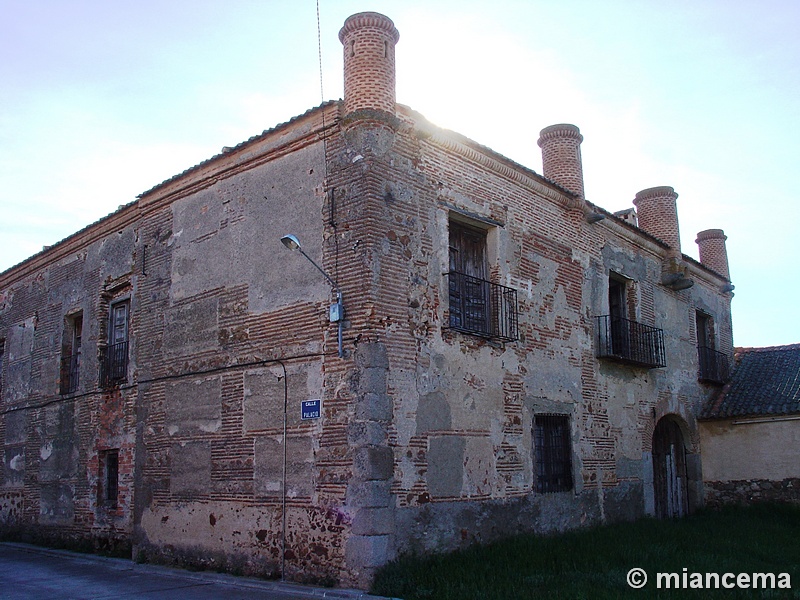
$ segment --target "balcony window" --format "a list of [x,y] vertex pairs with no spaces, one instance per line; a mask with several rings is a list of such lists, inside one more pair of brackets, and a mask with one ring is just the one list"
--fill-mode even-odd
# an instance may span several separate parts
[[100,348],[100,386],[106,388],[127,381],[128,354],[129,312],[129,303],[125,301],[116,303],[111,305],[108,333],[108,345]]
[[448,273],[450,296],[450,310],[449,327],[460,332],[502,341],[513,341],[518,339],[517,297],[514,289],[456,272]]
[[596,316],[596,340],[598,357],[647,368],[658,368],[666,366],[663,336],[663,330],[613,315]]
[[716,350],[715,343],[714,323],[711,316],[700,311],[696,311],[696,325],[699,368],[698,373],[698,380],[709,383],[723,384],[727,381],[729,374],[729,363],[726,355]]
[[449,268],[448,279],[449,301],[449,328],[473,335],[505,341],[518,340],[518,323],[516,290],[489,281],[486,253],[486,231],[463,224],[451,221],[449,237]]

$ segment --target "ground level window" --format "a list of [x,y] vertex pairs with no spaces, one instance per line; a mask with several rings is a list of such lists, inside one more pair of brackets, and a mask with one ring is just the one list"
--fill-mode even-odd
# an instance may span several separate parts
[[119,450],[107,450],[100,453],[100,485],[99,493],[100,505],[106,508],[117,509],[119,472]]
[[571,490],[573,485],[571,463],[571,449],[569,417],[564,415],[543,414],[534,416],[534,436],[536,467],[536,491],[543,493],[559,492]]

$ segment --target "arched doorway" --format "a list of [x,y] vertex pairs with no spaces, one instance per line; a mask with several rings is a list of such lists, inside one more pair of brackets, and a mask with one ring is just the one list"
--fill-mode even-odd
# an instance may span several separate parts
[[686,515],[688,511],[687,489],[688,483],[686,464],[686,452],[681,428],[676,420],[669,418],[662,418],[657,424],[654,431],[652,451],[654,484],[655,510],[657,518],[667,518],[680,517]]

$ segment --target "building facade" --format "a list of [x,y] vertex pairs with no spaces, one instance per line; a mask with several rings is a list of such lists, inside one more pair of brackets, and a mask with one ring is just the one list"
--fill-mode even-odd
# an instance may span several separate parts
[[131,551],[135,558],[344,585],[366,585],[375,569],[401,552],[444,550],[521,531],[553,531],[610,520],[682,515],[704,502],[697,413],[723,380],[733,357],[730,305],[732,295],[723,232],[714,229],[699,233],[700,262],[681,253],[675,191],[664,185],[635,193],[635,208],[613,215],[585,199],[578,127],[561,124],[541,130],[542,175],[455,133],[439,129],[395,99],[395,48],[400,36],[391,20],[374,12],[351,16],[338,34],[344,49],[345,100],[325,103],[163,182],[120,210],[0,275],[0,371],[2,379],[0,526],[7,535],[58,543],[69,542]]

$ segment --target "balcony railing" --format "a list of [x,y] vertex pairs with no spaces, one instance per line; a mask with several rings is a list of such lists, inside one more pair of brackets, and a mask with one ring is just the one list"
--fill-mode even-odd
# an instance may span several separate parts
[[698,379],[705,382],[723,384],[729,379],[729,363],[727,355],[708,347],[698,347],[699,368]]
[[116,344],[102,347],[100,347],[100,387],[104,388],[111,387],[127,380],[128,352],[128,342],[121,342]]
[[517,294],[515,289],[457,272],[447,273],[449,280],[449,327],[465,333],[502,341],[518,340],[518,325]]
[[74,393],[78,388],[79,383],[80,365],[81,355],[79,351],[78,353],[63,357],[61,362],[60,383],[60,393],[63,395]]
[[597,357],[649,368],[666,367],[663,330],[622,318],[608,316],[596,316]]

